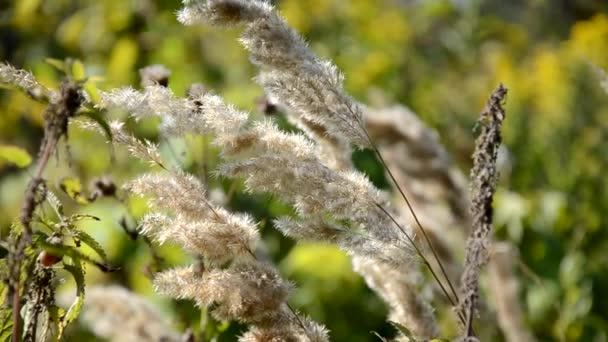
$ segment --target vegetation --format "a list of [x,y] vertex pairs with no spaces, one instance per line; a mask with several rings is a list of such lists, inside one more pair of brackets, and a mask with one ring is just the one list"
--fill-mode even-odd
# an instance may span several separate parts
[[254,0],[162,1],[55,1],[21,0],[2,11],[0,82],[8,89],[0,91],[0,210],[1,340],[123,340],[266,341],[273,340],[350,341],[454,339],[492,341],[605,341],[608,337],[608,302],[602,292],[608,284],[607,182],[601,171],[607,166],[608,69],[608,4],[586,1],[390,1],[284,0],[273,2],[280,16],[267,4]]

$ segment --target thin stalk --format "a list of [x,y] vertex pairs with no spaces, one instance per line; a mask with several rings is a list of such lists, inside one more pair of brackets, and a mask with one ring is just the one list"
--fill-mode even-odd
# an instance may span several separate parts
[[296,319],[298,323],[306,335],[308,335],[305,327],[299,316],[298,316],[296,312],[291,306],[288,302],[285,302],[286,305]]
[[[413,217],[417,225],[420,229],[426,242],[430,248],[433,255],[438,264],[443,275],[446,280],[451,291],[458,302],[459,298],[454,288],[436,251],[425,229],[422,225],[415,212],[408,198],[396,180],[393,174],[389,168],[377,147],[374,145],[371,146],[378,157],[381,163],[386,170],[402,197],[405,201],[407,206]],[[427,266],[430,268],[430,265]]]
[[203,152],[202,161],[203,183],[206,188],[208,188],[209,184],[209,149],[208,145],[207,136],[203,136],[202,139],[202,146]]
[[[376,206],[388,216],[391,220],[402,232],[410,242],[421,259],[427,268],[428,268],[436,282],[438,283],[443,293],[448,300],[452,306],[456,306],[457,304],[452,298],[443,284],[438,277],[434,270],[431,266],[428,260],[410,236],[402,226],[398,222],[381,204],[375,203]],[[462,324],[466,324],[466,318],[458,311],[458,316]]]
[[419,256],[423,262],[429,269],[434,279],[436,280],[445,296],[454,307],[456,304],[455,302],[449,294],[444,286],[431,266],[428,260],[414,241],[410,236],[405,230],[396,220],[381,204],[375,203],[375,204],[382,212],[388,216],[391,220],[402,232],[415,249],[416,252]]
[[[417,225],[420,229],[426,242],[429,246],[436,261],[440,268],[441,272],[446,280],[449,287],[457,302],[459,301],[459,297],[452,284],[434,247],[430,240],[426,231],[419,220],[408,198],[394,176],[376,145],[375,145],[364,124],[361,117],[358,115],[349,107],[348,109],[356,120],[360,128],[365,135],[370,146],[378,157],[384,169],[386,170],[395,186],[398,190],[402,198],[403,198]],[[427,261],[427,267],[434,273],[430,264]],[[443,289],[443,285],[439,281],[437,277],[435,279]],[[412,241],[412,243],[416,248],[418,250],[417,246]],[[422,252],[418,254],[422,256]],[[449,302],[452,302],[451,298]]]

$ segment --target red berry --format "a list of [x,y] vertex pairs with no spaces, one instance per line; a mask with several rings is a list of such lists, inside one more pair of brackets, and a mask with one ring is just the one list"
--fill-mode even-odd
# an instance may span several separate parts
[[50,267],[62,260],[61,259],[63,257],[52,254],[49,252],[45,250],[44,250],[39,253],[38,257],[38,261],[42,266],[46,267]]

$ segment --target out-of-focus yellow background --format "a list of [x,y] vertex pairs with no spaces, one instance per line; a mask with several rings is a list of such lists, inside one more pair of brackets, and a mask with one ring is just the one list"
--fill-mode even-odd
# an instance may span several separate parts
[[[346,87],[358,100],[406,104],[437,130],[455,162],[467,173],[474,140],[473,126],[490,92],[502,81],[509,89],[504,135],[507,157],[496,198],[496,238],[513,242],[519,248],[518,271],[522,281],[521,299],[526,320],[540,341],[606,341],[608,337],[608,208],[608,92],[603,89],[600,69],[608,69],[608,3],[601,0],[533,0],[529,1],[435,0],[284,0],[274,2],[291,25],[304,35],[318,55],[332,59],[346,75]],[[184,95],[189,84],[199,81],[239,106],[257,113],[256,100],[263,92],[251,79],[257,73],[237,40],[239,29],[225,31],[203,26],[183,27],[173,15],[181,6],[180,1],[68,0],[21,0],[10,2],[0,10],[0,59],[31,71],[47,87],[57,87],[62,74],[44,59],[79,58],[99,89],[139,84],[138,69],[149,64],[163,64],[172,71],[170,86],[176,94]],[[234,210],[251,212],[261,224],[268,252],[285,276],[298,285],[292,304],[328,327],[334,341],[375,341],[372,331],[390,337],[394,330],[385,320],[386,309],[351,269],[348,257],[330,246],[302,244],[295,245],[271,227],[271,219],[291,209],[269,197],[246,195],[239,186],[229,205]],[[149,297],[182,329],[199,319],[200,311],[187,301],[175,303],[155,295],[145,271],[152,258],[147,244],[130,240],[118,223],[124,216],[131,225],[147,211],[145,200],[102,198],[88,205],[78,205],[62,195],[67,211],[93,214],[102,220],[83,225],[104,246],[112,263],[123,267],[116,273],[104,274],[88,266],[87,284],[117,282]],[[53,186],[65,177],[78,177],[85,187],[99,177],[108,176],[118,185],[150,169],[118,148],[113,162],[104,137],[72,125],[69,131],[69,162],[65,143],[61,144],[45,175]],[[35,157],[41,139],[43,107],[17,91],[0,90],[0,143],[22,147]],[[201,174],[204,160],[212,170],[218,160],[213,150],[204,149],[203,137],[167,140],[158,137],[157,121],[128,125],[137,135],[160,143],[165,158],[189,171]],[[5,237],[12,220],[17,218],[29,172],[0,161],[0,227]],[[168,263],[183,264],[190,261],[177,247],[163,246],[158,250]],[[242,327],[233,323],[220,336],[220,341],[233,341]],[[72,327],[71,340],[92,339],[84,326]],[[211,188],[227,190],[231,182],[211,178]],[[496,326],[483,333],[499,342],[503,338]],[[377,174],[378,164],[360,163],[369,174]],[[124,113],[111,113],[112,117],[125,119]]]

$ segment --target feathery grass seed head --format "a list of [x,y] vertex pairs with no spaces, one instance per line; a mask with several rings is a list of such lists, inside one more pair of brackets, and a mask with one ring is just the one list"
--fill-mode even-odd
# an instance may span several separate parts
[[90,327],[94,334],[100,337],[120,342],[137,341],[180,341],[180,336],[170,328],[157,310],[143,298],[119,286],[99,286],[88,288],[82,316],[82,320]]
[[216,269],[199,274],[193,267],[169,270],[158,274],[154,282],[157,291],[175,298],[186,298],[195,300],[199,306],[217,305],[212,314],[219,320],[237,320],[248,323],[254,323],[266,320],[280,310],[292,289],[292,285],[282,280],[273,267],[259,262],[240,264],[224,270]]

